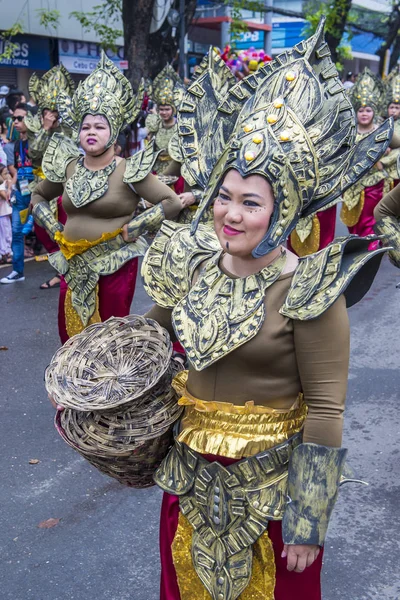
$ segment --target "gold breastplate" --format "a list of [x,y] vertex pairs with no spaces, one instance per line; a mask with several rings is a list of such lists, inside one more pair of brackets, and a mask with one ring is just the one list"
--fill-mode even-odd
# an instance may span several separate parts
[[83,165],[83,157],[78,160],[74,173],[67,182],[65,188],[68,195],[72,203],[76,208],[80,208],[104,196],[108,190],[109,180],[110,175],[115,171],[116,165],[115,158],[112,163],[103,169],[94,171],[88,169]]
[[201,371],[256,336],[265,320],[265,306],[264,301],[265,291],[280,277],[286,262],[286,253],[282,252],[278,259],[258,273],[244,278],[234,279],[223,273],[218,265],[221,253],[217,254],[210,262],[188,294],[178,303],[173,312],[173,324],[178,338],[186,350],[189,360],[196,370]]

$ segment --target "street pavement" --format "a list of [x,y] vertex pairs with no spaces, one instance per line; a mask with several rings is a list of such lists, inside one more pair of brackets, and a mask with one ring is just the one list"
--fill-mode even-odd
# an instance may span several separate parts
[[[137,490],[126,488],[96,470],[62,441],[53,427],[54,412],[47,398],[42,375],[59,343],[57,332],[57,310],[58,290],[40,291],[39,285],[53,274],[47,262],[26,264],[26,282],[0,287],[1,324],[0,344],[8,349],[0,351],[1,412],[0,425],[0,600],[159,600],[158,522],[161,494],[156,488]],[[399,413],[400,291],[395,289],[400,274],[385,260],[371,290],[360,303],[349,311],[352,328],[351,366],[345,424],[344,446],[349,449],[349,462],[357,475],[369,482],[369,487],[349,484],[342,488],[326,543],[323,580],[324,600],[399,600],[400,596],[400,417]],[[141,315],[151,304],[139,283],[131,311]],[[39,524],[49,519],[59,519],[58,524],[48,529],[38,528]],[[8,271],[0,269],[1,277]]]

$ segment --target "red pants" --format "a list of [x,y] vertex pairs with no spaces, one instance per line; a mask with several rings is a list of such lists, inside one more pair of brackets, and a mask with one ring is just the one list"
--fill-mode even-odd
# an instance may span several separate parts
[[[321,250],[327,246],[333,241],[335,237],[336,219],[336,213],[337,209],[336,205],[326,210],[318,212],[317,215],[320,225],[320,241],[318,250]],[[290,238],[288,238],[287,245],[289,249],[293,252],[295,252],[292,247],[290,242]]]
[[[322,566],[323,551],[321,551],[316,561],[302,573],[289,572],[286,567],[287,559],[280,558],[283,548],[281,521],[270,521],[268,528],[268,534],[273,544],[275,557],[276,571],[275,600],[321,600],[321,582],[320,578]],[[179,508],[179,500],[177,496],[164,493],[161,511],[160,530],[161,587],[160,592],[160,600],[181,600],[172,555],[171,546],[178,526]],[[232,459],[207,455],[207,460],[216,460],[225,466],[237,462]]]
[[[384,179],[375,185],[370,187],[366,187],[364,191],[364,206],[357,224],[348,228],[349,232],[363,237],[374,234],[374,226],[376,222],[373,214],[375,208],[381,199],[382,199],[384,186]],[[369,245],[369,250],[375,250],[379,245],[379,241],[373,242]]]
[[[99,311],[102,322],[112,316],[121,317],[127,316],[130,312],[130,307],[134,296],[138,266],[138,258],[133,258],[113,274],[99,277],[98,288]],[[66,294],[68,287],[65,281],[64,277],[61,277],[58,317],[59,333],[62,344],[64,344],[69,338],[66,328],[64,308]]]

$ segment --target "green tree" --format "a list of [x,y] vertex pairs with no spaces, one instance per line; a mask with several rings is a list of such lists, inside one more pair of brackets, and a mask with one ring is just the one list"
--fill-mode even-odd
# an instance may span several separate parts
[[333,61],[340,67],[341,61],[345,58],[351,58],[351,47],[347,44],[343,43],[344,32],[348,34],[348,40],[351,35],[351,30],[349,20],[352,0],[335,0],[331,1],[317,0],[310,0],[304,4],[304,17],[309,23],[304,32],[308,35],[313,34],[322,16],[326,16],[325,34],[325,38],[331,52]]
[[[71,15],[78,20],[86,32],[94,31],[104,48],[113,48],[118,38],[123,34],[124,42],[125,57],[129,65],[126,75],[136,90],[141,77],[154,77],[166,64],[175,58],[178,46],[177,32],[165,21],[159,30],[153,33],[150,32],[153,14],[157,0],[108,0],[94,7],[91,13],[75,12]],[[196,7],[196,0],[185,0],[185,12],[183,16],[186,27],[191,23]],[[122,17],[123,31],[119,30],[116,26]]]

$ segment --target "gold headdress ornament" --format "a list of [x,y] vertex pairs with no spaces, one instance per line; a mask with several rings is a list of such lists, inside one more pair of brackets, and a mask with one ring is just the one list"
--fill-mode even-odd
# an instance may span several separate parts
[[273,188],[275,200],[274,211],[265,237],[252,253],[256,257],[266,254],[286,240],[300,218],[308,216],[328,206],[372,167],[388,147],[393,131],[393,122],[390,118],[376,130],[356,145],[356,120],[351,104],[339,78],[337,70],[331,59],[329,48],[324,39],[324,19],[322,19],[315,34],[277,57],[229,89],[223,97],[215,88],[215,75],[209,67],[189,87],[178,110],[178,128],[183,154],[182,174],[185,179],[194,181],[197,186],[206,190],[192,225],[194,232],[204,212],[214,200],[225,173],[234,168],[244,177],[255,174],[265,177]]
[[75,87],[74,82],[70,74],[62,64],[52,68],[40,78],[34,72],[30,79],[28,87],[30,95],[34,100],[38,106],[40,113],[45,109],[57,111],[58,96],[61,91],[69,95],[73,94]]
[[376,117],[381,112],[385,102],[385,91],[383,82],[369,69],[365,67],[362,73],[358,76],[355,84],[351,88],[349,92],[350,99],[356,112],[362,107],[372,107]]
[[86,115],[102,115],[107,119],[111,132],[110,138],[106,146],[107,149],[115,142],[122,127],[134,121],[141,108],[143,97],[143,82],[140,86],[136,96],[134,96],[130,82],[106,55],[102,52],[100,60],[93,72],[80,84],[71,99],[67,94],[59,94],[58,108],[63,121],[72,129],[77,137],[83,120]]
[[385,80],[384,84],[386,91],[386,108],[392,103],[396,104],[400,104],[400,68],[398,64],[391,72]]
[[167,64],[155,78],[153,82],[153,98],[157,105],[168,105],[174,108],[176,107],[175,102],[174,88],[177,83],[181,81],[179,75],[174,70],[171,65]]

